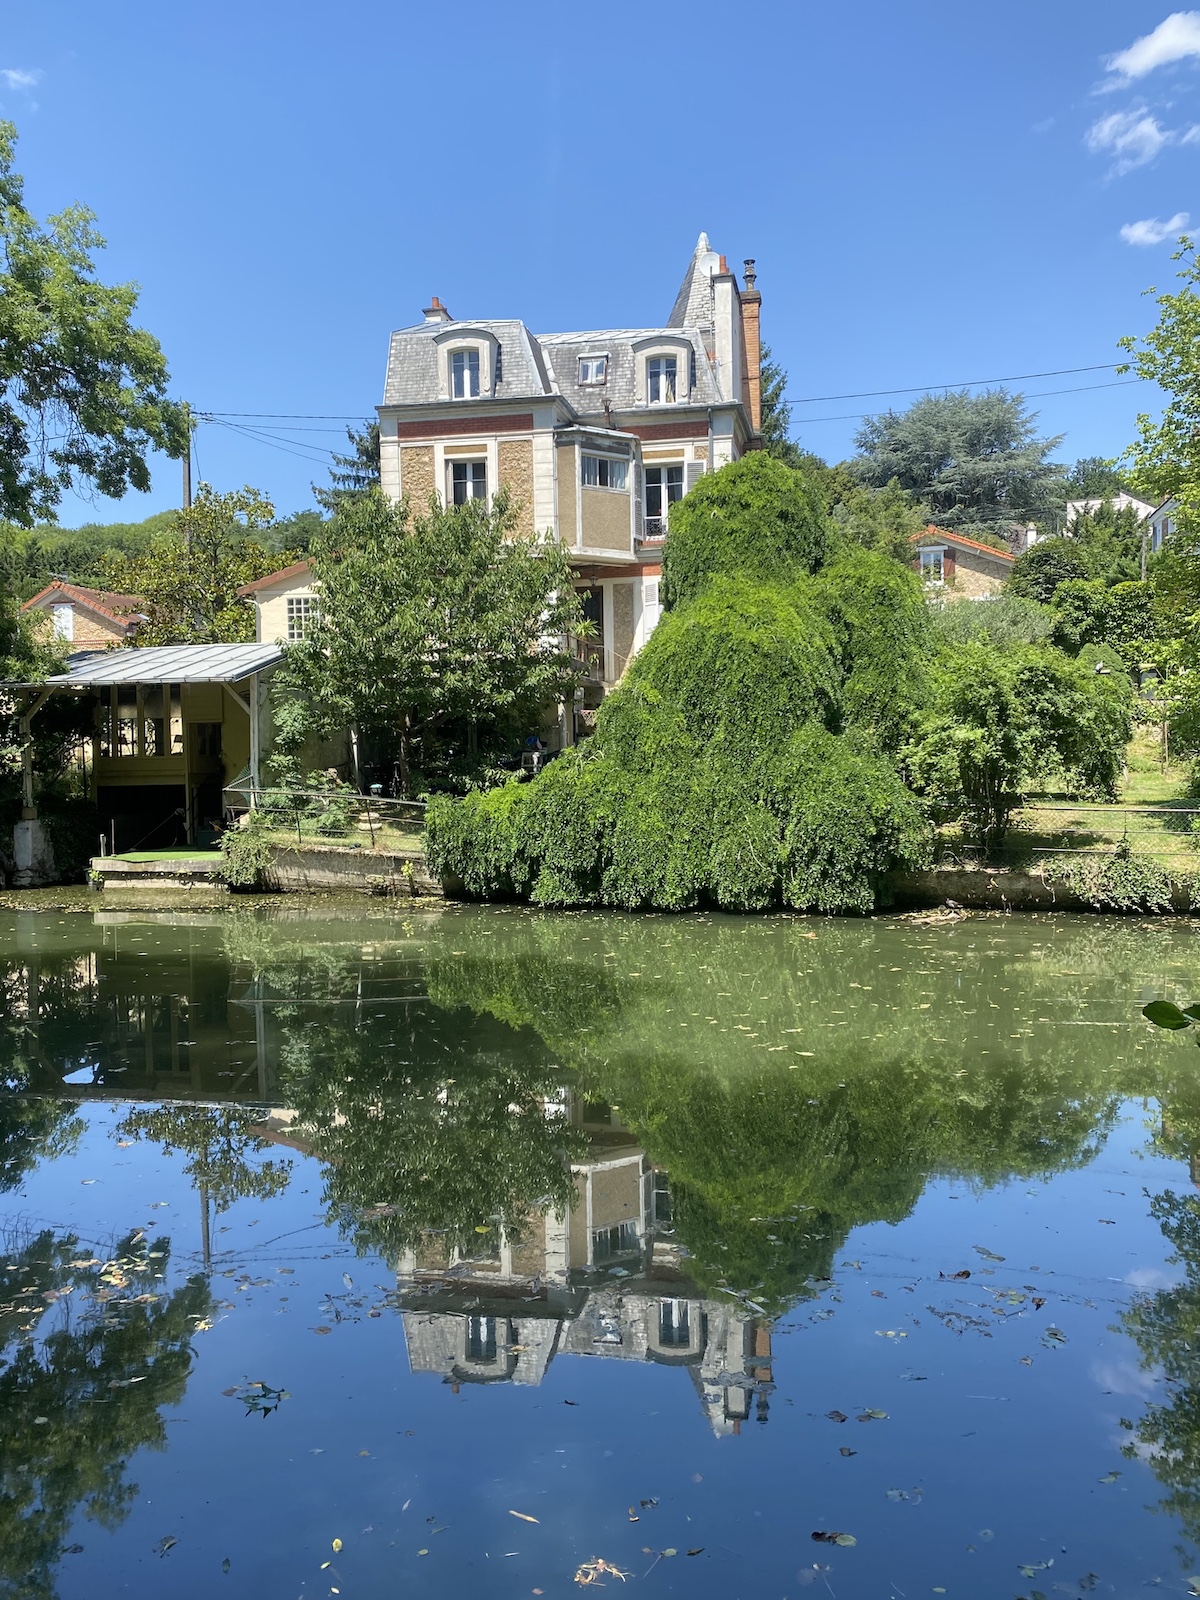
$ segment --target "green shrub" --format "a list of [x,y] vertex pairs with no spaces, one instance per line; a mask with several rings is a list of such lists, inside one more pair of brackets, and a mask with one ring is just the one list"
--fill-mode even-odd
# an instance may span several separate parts
[[696,598],[713,575],[742,576],[755,580],[786,583],[821,566],[829,554],[831,531],[821,496],[803,473],[761,452],[752,453],[703,477],[673,510],[663,563],[663,601],[669,609]]
[[251,811],[247,817],[243,827],[229,829],[221,836],[220,847],[223,858],[219,876],[231,887],[249,889],[263,888],[269,883],[273,861],[273,850],[267,836],[270,830],[270,821],[259,811]]

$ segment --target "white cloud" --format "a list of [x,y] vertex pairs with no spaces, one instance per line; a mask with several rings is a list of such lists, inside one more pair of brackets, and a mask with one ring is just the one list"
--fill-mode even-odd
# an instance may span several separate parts
[[1144,108],[1111,113],[1095,122],[1087,131],[1086,144],[1093,153],[1108,153],[1113,157],[1113,174],[1123,175],[1151,161],[1176,136],[1161,126],[1156,117]]
[[0,69],[0,77],[8,89],[14,91],[31,89],[37,86],[43,75],[39,69]]
[[1169,239],[1175,239],[1187,229],[1190,220],[1189,213],[1180,211],[1165,221],[1155,218],[1148,218],[1123,225],[1120,229],[1120,237],[1128,244],[1138,246],[1155,246]]
[[1200,57],[1200,11],[1182,11],[1171,14],[1150,33],[1138,39],[1126,49],[1111,56],[1107,62],[1108,69],[1128,80],[1142,78],[1160,67],[1193,57]]

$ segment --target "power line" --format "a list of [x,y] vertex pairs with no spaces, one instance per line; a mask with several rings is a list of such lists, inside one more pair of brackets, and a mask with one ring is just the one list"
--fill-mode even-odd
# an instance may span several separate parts
[[867,391],[795,398],[784,395],[790,404],[824,403],[853,398],[873,398],[910,393],[969,388],[987,384],[1015,382],[1051,376],[1070,375],[1107,370],[1117,370],[1117,362],[1097,365],[1004,376],[978,380],[965,380],[954,383],[929,384],[878,391]]
[[312,449],[308,447],[292,448],[266,435],[240,425],[212,417],[212,422],[251,440],[268,446],[303,460],[323,466],[328,466],[328,458],[336,452],[326,450],[318,454],[316,448]]
[[[1053,391],[1038,391],[1024,397],[1028,399],[1083,392],[1091,392],[1095,390],[1126,386],[1152,380],[1144,379],[1127,379],[1110,383],[1075,387]],[[804,416],[792,419],[793,426],[799,428],[815,423],[845,420],[858,420],[876,413],[864,412],[852,414],[843,414],[821,417]]]

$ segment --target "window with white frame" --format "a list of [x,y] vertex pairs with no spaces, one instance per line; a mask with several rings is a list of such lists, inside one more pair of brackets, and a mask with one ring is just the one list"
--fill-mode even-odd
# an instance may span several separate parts
[[684,465],[680,463],[659,467],[647,467],[645,473],[645,515],[647,536],[654,536],[666,533],[670,506],[682,498],[684,491]]
[[649,358],[647,362],[647,391],[648,403],[653,404],[675,403],[677,395],[678,358],[674,355],[656,355]]
[[691,1340],[689,1303],[684,1299],[671,1299],[659,1300],[659,1345],[666,1348],[689,1348]]
[[451,394],[454,399],[477,398],[480,393],[480,352],[477,347],[451,351],[450,359]]
[[73,642],[74,632],[74,607],[70,604],[56,604],[51,608],[52,614],[53,631],[55,638],[65,642]]
[[451,462],[451,500],[453,505],[462,506],[475,499],[485,499],[487,495],[487,469],[485,460],[456,461]]
[[579,358],[579,373],[578,380],[581,385],[606,383],[607,378],[607,367],[608,359],[607,355],[593,355]]
[[944,579],[944,549],[940,547],[922,548],[919,552],[920,575],[924,581],[934,583],[942,583]]
[[287,597],[286,604],[287,641],[291,643],[300,642],[307,638],[316,616],[316,602],[313,596]]
[[583,454],[581,458],[581,481],[584,486],[610,488],[624,490],[627,486],[627,471],[628,465],[626,461],[602,456]]

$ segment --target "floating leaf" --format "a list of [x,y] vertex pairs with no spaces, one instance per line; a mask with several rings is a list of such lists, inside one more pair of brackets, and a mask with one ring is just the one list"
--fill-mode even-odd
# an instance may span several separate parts
[[1097,1480],[1103,1484],[1110,1484],[1117,1481],[1121,1474],[1120,1472],[1114,1470]]
[[332,1548],[335,1553],[339,1553],[343,1547],[343,1541],[339,1538],[335,1538],[332,1542]]
[[812,1532],[811,1537],[813,1541],[834,1544],[846,1547],[854,1546],[857,1542],[855,1536],[842,1532],[817,1530]]
[[984,1247],[977,1245],[973,1247],[978,1254],[983,1258],[990,1261],[1000,1262],[1004,1262],[1006,1258],[1002,1255],[999,1255]]
[[530,1515],[513,1510],[510,1510],[508,1514],[513,1516],[521,1520],[531,1523],[538,1523],[539,1519]]
[[221,1566],[221,1570],[223,1574],[227,1574],[230,1570],[231,1566],[231,1562],[228,1557],[223,1559]]
[[852,1448],[843,1446],[839,1448],[839,1454],[844,1457],[851,1457],[857,1454],[858,1452]]
[[838,1546],[847,1547],[852,1547],[856,1545],[857,1541],[855,1537],[847,1533],[838,1533],[835,1537],[834,1541]]
[[162,1538],[154,1548],[155,1553],[161,1558],[165,1556],[179,1541],[177,1537],[169,1535]]
[[661,1552],[663,1556],[668,1558],[677,1555],[677,1549],[673,1547],[670,1547],[665,1549]]
[[692,1557],[702,1553],[705,1547],[696,1547],[687,1550],[686,1554],[690,1557]]
[[868,1408],[858,1416],[857,1420],[861,1421],[874,1420],[886,1420],[890,1417],[886,1411],[872,1408]]
[[1179,1030],[1188,1028],[1194,1019],[1170,1001],[1158,1000],[1151,1002],[1143,1008],[1142,1015],[1157,1027],[1172,1030]]
[[846,1414],[836,1410],[832,1410],[826,1413],[827,1418],[837,1423],[845,1423],[848,1419]]

